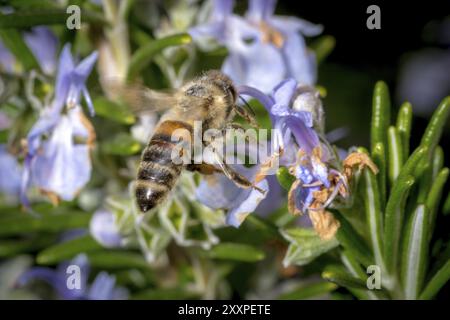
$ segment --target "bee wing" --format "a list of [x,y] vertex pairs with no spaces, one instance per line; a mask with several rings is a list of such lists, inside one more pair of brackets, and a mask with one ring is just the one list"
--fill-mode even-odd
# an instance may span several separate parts
[[176,99],[176,90],[159,91],[153,90],[139,84],[122,84],[117,81],[109,80],[107,85],[109,89],[108,91],[113,93],[115,97],[121,100],[130,107],[130,110],[134,113],[138,115],[149,113],[159,113],[164,112],[172,108],[177,106]]

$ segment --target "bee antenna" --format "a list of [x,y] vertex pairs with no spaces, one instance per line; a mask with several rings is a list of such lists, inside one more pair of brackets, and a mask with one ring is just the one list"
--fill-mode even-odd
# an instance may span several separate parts
[[253,109],[247,101],[248,100],[244,99],[240,94],[239,97],[239,98],[242,102],[243,100],[243,102],[246,107],[250,112],[254,117],[255,115],[255,113]]

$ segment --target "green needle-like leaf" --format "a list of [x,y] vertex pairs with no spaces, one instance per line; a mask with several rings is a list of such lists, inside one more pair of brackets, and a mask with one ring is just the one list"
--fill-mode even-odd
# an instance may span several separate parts
[[64,260],[70,259],[81,253],[86,253],[91,251],[98,250],[102,249],[102,246],[93,239],[90,235],[86,235],[81,237],[51,246],[42,251],[38,254],[36,259],[38,264],[45,265],[55,264]]
[[380,197],[377,180],[374,174],[369,169],[365,169],[363,173],[364,183],[363,189],[366,217],[373,251],[376,263],[384,269],[385,266],[382,253],[383,247],[382,229],[383,223],[383,214],[381,210]]
[[17,239],[11,240],[4,240],[0,241],[0,258],[9,257],[41,249],[49,245],[54,241],[54,237],[50,236],[40,235],[40,236],[32,239],[18,240]]
[[315,231],[315,230],[308,228],[289,228],[291,229],[281,230],[283,236],[290,244],[286,253],[283,263],[286,266],[293,265],[297,265],[301,266],[309,263],[321,255],[338,246],[338,241],[334,238],[327,240],[321,239]]
[[246,218],[245,222],[250,224],[257,228],[261,233],[266,234],[268,238],[272,238],[274,237],[278,239],[279,240],[283,241],[285,240],[281,235],[278,230],[278,227],[270,221],[258,216],[255,214],[251,214]]
[[388,270],[392,272],[396,266],[400,237],[403,225],[404,209],[398,205],[397,199],[400,200],[404,197],[411,186],[412,181],[411,178],[416,179],[416,168],[421,159],[426,155],[427,149],[422,147],[420,147],[415,150],[411,156],[406,162],[392,187],[390,199],[387,201],[390,202],[389,207],[386,207],[386,212],[384,224],[384,237],[386,257],[387,261],[386,261]]
[[436,179],[437,176],[442,168],[444,164],[444,153],[441,147],[439,146],[438,145],[435,149],[434,155],[432,161],[432,180]]
[[443,209],[443,214],[446,215],[450,214],[450,192],[449,192],[444,202]]
[[[0,29],[0,37],[4,44],[12,53],[16,58],[22,65],[25,70],[35,69],[39,69],[39,65],[36,59],[31,51],[24,41],[19,31],[13,29],[11,30],[6,30]],[[0,14],[0,20],[2,17]]]
[[441,103],[434,113],[426,129],[421,141],[421,146],[427,147],[430,157],[433,155],[435,147],[438,145],[443,129],[447,122],[448,117],[450,114],[450,97],[446,97]]
[[417,299],[418,296],[422,288],[426,267],[428,246],[428,233],[427,235],[429,217],[428,215],[428,211],[425,205],[419,205],[410,218],[405,230],[404,251],[402,262],[401,275],[406,299]]
[[329,293],[337,289],[338,287],[336,284],[328,282],[321,281],[316,283],[301,286],[289,292],[283,294],[278,297],[279,300],[301,300],[317,298]]
[[351,275],[346,271],[344,267],[336,265],[331,265],[326,267],[322,273],[322,278],[328,281],[335,283],[340,286],[348,288],[363,289],[367,289],[366,282],[358,278]]
[[190,43],[192,39],[189,34],[182,34],[174,35],[159,39],[151,41],[146,45],[138,49],[131,58],[127,78],[128,80],[132,80],[139,72],[145,68],[154,56],[156,54],[160,52],[164,49],[168,47],[181,45]]
[[142,254],[138,253],[124,251],[110,250],[102,250],[100,251],[96,251],[90,252],[86,255],[88,256],[90,265],[102,269],[126,269],[133,268],[144,269],[149,268],[149,264],[144,258]]
[[314,52],[316,56],[316,60],[318,64],[322,63],[325,59],[333,50],[335,46],[336,42],[335,38],[334,37],[329,35],[324,35],[326,36],[322,36],[311,44],[311,48]]
[[388,172],[391,185],[393,184],[398,176],[402,166],[403,162],[403,154],[401,140],[398,130],[394,126],[390,126],[388,130],[388,143],[389,149],[388,153],[389,157],[389,165]]
[[343,247],[362,264],[366,266],[373,264],[373,258],[369,249],[364,239],[362,239],[349,222],[336,210],[330,209],[332,212],[335,218],[339,220],[340,226],[336,234],[336,238]]
[[400,108],[397,119],[396,127],[400,137],[402,149],[403,160],[405,160],[409,157],[410,136],[412,124],[412,115],[413,117],[412,107],[409,102],[405,102]]
[[438,206],[442,195],[443,189],[449,175],[449,168],[443,168],[439,173],[433,183],[425,203],[429,211],[429,236],[431,237],[432,233],[434,229],[436,219]]
[[110,119],[117,122],[129,125],[133,124],[136,120],[134,115],[127,109],[125,105],[113,102],[103,97],[99,97],[94,100],[94,108],[97,115]]
[[424,300],[432,299],[439,291],[448,281],[450,278],[450,260],[448,260],[445,264],[445,265],[441,267],[431,279],[421,294],[419,298],[419,299]]
[[129,134],[122,132],[115,136],[111,139],[104,141],[102,145],[102,151],[107,154],[123,156],[127,156],[137,154],[141,149],[141,144],[130,136]]
[[[350,251],[344,249],[341,253],[341,259],[348,271],[352,276],[358,278],[363,281],[367,283],[368,275],[363,269],[360,264],[355,258]],[[360,299],[369,300],[376,300],[381,298],[381,292],[374,291],[365,289],[366,290],[358,289],[350,289],[351,292]]]
[[379,170],[377,177],[379,189],[381,205],[384,206],[386,199],[386,190],[387,168],[387,163],[386,165],[387,159],[385,145],[381,143],[377,143],[374,148],[372,154],[372,158],[374,162],[377,166]]
[[416,180],[411,176],[407,176],[402,178],[402,181],[399,181],[397,188],[393,189],[386,206],[385,220],[386,222],[384,236],[384,247],[386,267],[390,273],[394,273],[397,264],[399,252],[399,241],[402,225],[403,218],[405,213],[405,203],[410,190]]
[[260,249],[250,245],[234,243],[220,243],[212,248],[208,253],[208,256],[215,259],[232,260],[246,262],[254,262],[262,260],[265,256],[264,252]]
[[[41,9],[37,10],[23,10],[13,13],[0,15],[0,28],[5,29],[9,32],[19,28],[28,28],[43,25],[54,25],[56,24],[65,25],[69,16],[65,9]],[[92,24],[108,25],[107,24],[106,20],[100,15],[95,12],[84,9],[82,11],[82,21]]]
[[278,181],[283,188],[288,191],[292,188],[291,187],[295,180],[295,176],[291,175],[289,172],[288,168],[284,167],[280,167],[282,168],[279,168],[276,174]]
[[373,96],[372,111],[371,138],[371,142],[372,154],[375,147],[379,142],[385,146],[387,145],[387,131],[390,124],[390,119],[391,105],[389,93],[387,86],[384,82],[380,81],[376,83]]
[[[397,180],[400,180],[401,177],[405,177],[409,175],[414,176],[414,178],[419,178],[420,174],[419,170],[416,170],[420,162],[427,153],[429,149],[427,147],[423,146],[419,146],[408,159],[403,167]],[[395,188],[396,183],[398,182],[395,182],[393,188]]]
[[78,212],[75,212],[67,214],[53,214],[40,217],[35,217],[22,213],[17,213],[17,216],[9,216],[4,218],[0,218],[0,236],[15,235],[23,233],[38,232],[58,232],[75,228],[86,228],[89,224],[91,216],[92,215]]

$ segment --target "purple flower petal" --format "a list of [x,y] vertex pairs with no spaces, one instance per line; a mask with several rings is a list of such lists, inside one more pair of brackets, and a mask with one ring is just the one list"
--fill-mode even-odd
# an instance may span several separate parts
[[[237,186],[228,178],[222,174],[215,174],[215,180],[206,181],[202,181],[196,191],[196,198],[205,205],[213,209],[224,209],[228,210],[227,223],[236,227],[240,225],[247,215],[254,211],[258,205],[265,197],[267,193],[263,194],[254,188],[244,189]],[[245,168],[244,166],[236,165],[235,170],[242,174],[252,182],[259,168],[255,166],[251,168]],[[268,184],[266,180],[262,180],[257,185],[260,189],[268,190]]]
[[319,139],[317,134],[313,129],[306,126],[304,122],[295,117],[291,116],[286,120],[299,146],[309,154],[311,154],[314,148],[319,145]]
[[279,83],[278,85],[274,87],[272,94],[273,99],[275,100],[277,104],[283,105],[285,106],[289,106],[292,98],[295,92],[297,87],[297,82],[294,80],[296,79],[288,78]]
[[27,44],[37,59],[42,70],[42,71],[48,75],[50,75],[54,73],[56,69],[56,55],[58,40],[51,30],[46,27],[39,26],[34,28],[29,32],[24,34],[24,39]]
[[268,192],[268,184],[267,180],[263,180],[257,184],[257,188],[258,187],[266,192],[263,194],[258,190],[254,189],[246,190],[248,192],[242,192],[236,200],[235,198],[235,203],[233,207],[230,208],[227,214],[226,220],[227,224],[238,228],[248,215],[255,211],[260,202],[265,198]]
[[252,97],[259,101],[266,109],[269,113],[271,110],[272,106],[274,103],[273,99],[265,94],[261,91],[255,88],[249,86],[243,85],[237,87],[237,91],[239,95],[247,95]]
[[288,75],[296,79],[299,84],[313,85],[316,80],[316,72],[317,68],[314,54],[309,52],[306,46],[305,42],[303,38],[297,34],[291,34],[286,38],[285,44],[282,50],[288,66]]
[[63,199],[69,201],[73,199],[78,191],[89,181],[91,170],[91,165],[89,153],[89,147],[86,145],[77,145],[73,144],[73,127],[67,116],[62,116],[59,123],[53,131],[48,141],[44,142],[41,150],[31,161],[32,182],[41,189],[55,193]]
[[114,276],[110,276],[105,272],[100,272],[95,279],[89,290],[86,297],[90,300],[109,300],[112,298],[116,280]]
[[246,15],[247,18],[254,21],[258,21],[267,20],[271,18],[275,10],[276,2],[276,0],[250,0],[249,3],[249,7],[247,12]]
[[228,15],[232,14],[233,9],[235,0],[214,0],[213,2],[213,6],[212,15],[217,19],[225,19]]
[[302,181],[303,184],[311,184],[314,178],[309,169],[305,166],[300,165],[295,168],[295,176]]
[[1,70],[3,70],[7,73],[14,73],[15,71],[16,60],[14,56],[4,45],[0,40],[0,64]]
[[246,46],[245,48],[238,53],[232,54],[225,60],[221,70],[226,74],[238,85],[246,85],[254,87],[264,92],[270,92],[273,88],[274,84],[283,80],[286,70],[282,55],[273,45],[256,42],[254,44]]
[[286,16],[273,16],[270,21],[273,26],[278,29],[286,33],[299,32],[306,36],[316,36],[323,32],[323,25],[314,24],[310,22],[296,17]]
[[19,195],[20,191],[22,170],[18,163],[16,158],[7,151],[5,145],[0,145],[0,192],[10,195]]
[[104,210],[97,210],[94,214],[90,222],[90,232],[93,237],[100,243],[105,247],[109,248],[120,247],[122,244],[123,240],[116,225],[114,220],[114,216],[111,212]]

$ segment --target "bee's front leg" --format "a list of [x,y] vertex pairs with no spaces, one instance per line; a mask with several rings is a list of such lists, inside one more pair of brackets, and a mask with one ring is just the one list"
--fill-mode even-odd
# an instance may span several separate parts
[[190,164],[186,166],[186,169],[193,172],[198,172],[201,174],[206,175],[210,175],[214,173],[221,173],[222,171],[214,166],[210,164],[206,163],[202,163],[200,164]]
[[254,115],[244,108],[238,107],[235,108],[236,113],[248,122],[251,126],[255,128],[259,128],[259,125]]
[[220,168],[222,173],[228,178],[235,183],[238,187],[246,189],[249,188],[253,188],[263,194],[265,194],[265,191],[257,186],[246,178],[246,177],[236,171],[223,161],[221,157],[215,152],[216,161]]

